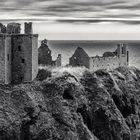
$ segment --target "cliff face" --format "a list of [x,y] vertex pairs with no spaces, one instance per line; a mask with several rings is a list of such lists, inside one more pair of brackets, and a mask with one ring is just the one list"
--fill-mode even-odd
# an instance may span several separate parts
[[[25,84],[18,85],[13,87],[0,85],[0,139],[5,140],[44,140],[48,139],[57,140],[136,140],[140,139],[140,76],[140,71],[135,68],[124,68],[122,67],[110,72],[103,70],[99,70],[95,72],[89,72],[88,70],[80,68],[68,70],[52,71],[51,78],[49,73],[49,78],[43,70],[46,80],[38,77],[34,82]],[[41,73],[38,74],[42,76]]]

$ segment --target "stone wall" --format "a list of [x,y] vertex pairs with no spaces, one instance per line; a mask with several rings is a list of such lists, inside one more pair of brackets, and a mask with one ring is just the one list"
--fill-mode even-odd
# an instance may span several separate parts
[[0,83],[5,83],[5,35],[1,34],[0,35]]
[[52,65],[52,58],[51,51],[47,45],[47,44],[42,43],[38,50],[38,64],[41,65],[48,65],[48,66]]
[[7,25],[7,29],[3,24],[0,24],[0,31],[4,34],[0,34],[0,83],[3,83],[8,84],[12,82],[13,84],[17,84],[19,83],[32,81],[37,75],[38,71],[38,35],[34,34],[32,34],[32,23],[25,23],[25,34],[20,34],[20,24],[18,23],[11,23]]
[[19,83],[27,81],[31,81],[32,79],[32,35],[15,35],[14,34],[13,39],[12,46],[13,44],[12,53],[13,53],[12,58],[12,83]]
[[5,82],[6,84],[11,83],[12,78],[11,67],[12,69],[11,62],[12,64],[11,60],[12,62],[11,58],[12,54],[11,55],[12,51],[11,53],[11,46],[12,48],[11,43],[11,36],[10,35],[6,35],[5,42]]
[[71,66],[75,66],[73,67],[78,66],[86,66],[84,67],[89,68],[89,63],[90,59],[88,55],[82,48],[78,47],[72,56],[69,60],[70,67]]
[[36,76],[38,72],[38,35],[33,35],[22,34],[18,35],[14,35],[13,37],[12,46],[12,83],[16,83],[27,82],[32,81]]
[[38,71],[38,35],[33,35],[32,42],[32,81],[35,77],[36,78]]
[[114,69],[120,66],[127,66],[128,65],[127,62],[126,57],[120,57],[122,58],[114,57],[100,57],[98,58],[90,58],[90,69],[93,70],[102,69],[106,69],[111,70],[109,69]]
[[120,66],[128,66],[129,62],[128,57],[129,59],[128,52],[126,46],[125,46],[121,45],[123,46],[118,46],[117,50],[117,54],[113,57],[98,57],[100,56],[96,57],[91,57],[90,60],[90,68],[91,70],[106,69],[111,70],[109,69],[114,69]]
[[22,26],[18,23],[9,23],[7,26],[6,30],[7,34],[20,34],[21,29],[20,26]]

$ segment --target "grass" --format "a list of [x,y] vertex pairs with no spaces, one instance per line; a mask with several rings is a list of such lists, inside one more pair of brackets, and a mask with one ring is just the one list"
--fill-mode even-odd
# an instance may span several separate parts
[[84,67],[53,67],[43,66],[39,66],[39,70],[37,78],[37,80],[41,80],[40,81],[47,79],[49,77],[58,78],[56,77],[61,77],[66,74],[69,74],[74,76],[75,78],[76,76],[76,79],[80,80],[84,73],[84,72],[88,70],[89,69],[87,69]]

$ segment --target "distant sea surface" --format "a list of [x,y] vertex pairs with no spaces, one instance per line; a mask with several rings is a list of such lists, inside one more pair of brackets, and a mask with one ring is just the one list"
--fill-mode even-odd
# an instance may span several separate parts
[[128,45],[128,49],[130,54],[130,64],[131,66],[135,66],[140,69],[140,41],[130,41],[122,40],[118,41],[110,40],[103,40],[91,41],[71,40],[49,40],[48,43],[49,48],[53,51],[52,52],[53,59],[57,59],[56,58],[58,54],[62,54],[62,64],[65,65],[69,63],[69,59],[73,54],[77,47],[81,47],[86,51],[89,56],[93,56],[98,55],[102,56],[103,53],[107,51],[115,51],[118,43],[126,43]]

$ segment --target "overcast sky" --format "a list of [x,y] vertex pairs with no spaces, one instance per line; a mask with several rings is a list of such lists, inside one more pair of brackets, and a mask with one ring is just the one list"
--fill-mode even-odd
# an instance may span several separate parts
[[131,39],[135,40],[136,39],[140,40],[140,0],[0,0],[0,18],[1,22],[6,23],[12,21],[20,22],[23,23],[23,21],[32,21],[34,24],[34,33],[38,33],[40,35],[40,39],[46,38],[51,40],[56,39],[70,39],[68,40],[75,39],[93,40],[100,39]]

